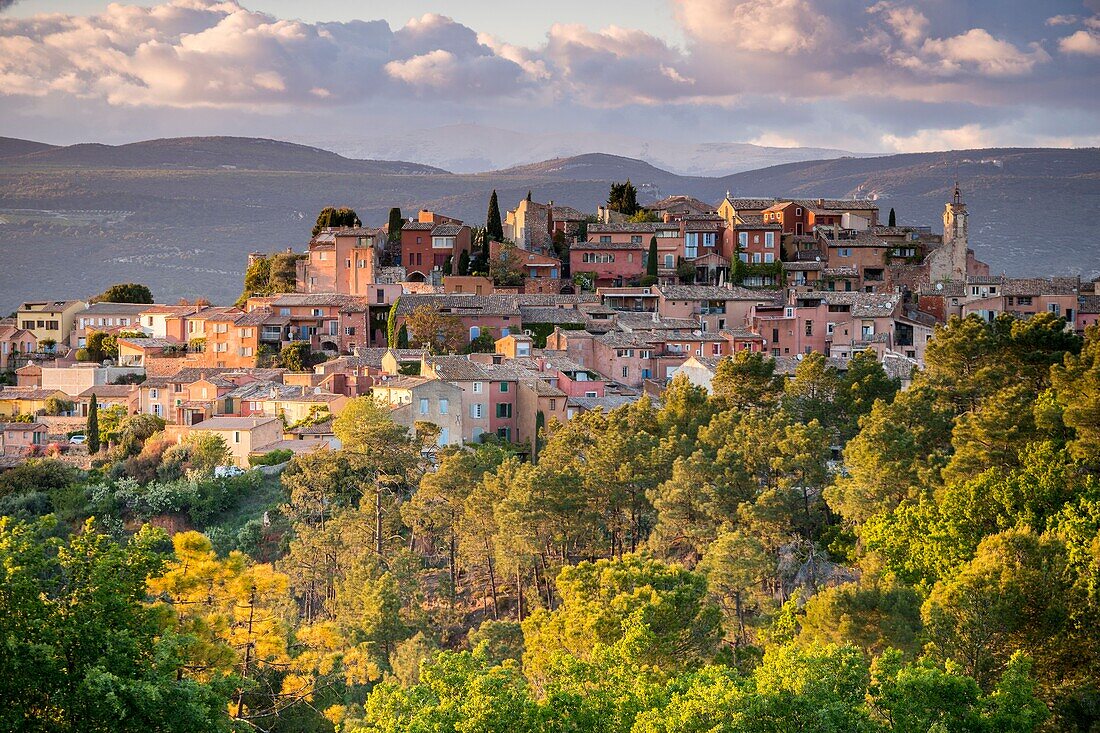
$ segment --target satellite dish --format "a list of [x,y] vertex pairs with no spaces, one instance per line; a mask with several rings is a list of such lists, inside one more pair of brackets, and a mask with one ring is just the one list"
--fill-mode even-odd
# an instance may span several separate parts
[[943,289],[943,284],[942,282],[938,282],[935,286],[937,291],[942,291]]

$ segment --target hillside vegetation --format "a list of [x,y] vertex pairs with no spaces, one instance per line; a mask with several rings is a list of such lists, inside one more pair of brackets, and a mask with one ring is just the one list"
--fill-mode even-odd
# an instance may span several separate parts
[[437,435],[427,423],[410,435],[367,397],[353,400],[334,423],[342,448],[291,459],[277,485],[254,472],[226,480],[210,475],[228,449],[218,439],[169,444],[149,416],[128,417],[107,436],[111,448],[85,473],[45,458],[0,476],[0,695],[0,728],[13,730],[212,731],[596,731],[612,733],[847,731],[1096,731],[1100,714],[1100,328],[1079,339],[1050,313],[1026,321],[955,319],[936,330],[923,370],[903,392],[868,351],[839,375],[820,354],[805,357],[791,380],[776,376],[771,360],[745,351],[719,366],[711,396],[678,377],[661,397],[547,426],[535,464],[517,446],[493,442],[423,457]]

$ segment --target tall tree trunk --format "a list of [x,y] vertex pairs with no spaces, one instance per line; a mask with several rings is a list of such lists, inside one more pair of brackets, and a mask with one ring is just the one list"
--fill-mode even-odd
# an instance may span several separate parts
[[383,543],[382,538],[382,491],[380,486],[376,488],[375,513],[375,550],[377,555],[381,557],[383,553],[382,547]]
[[493,560],[491,555],[487,555],[487,562],[489,577],[492,598],[493,612],[493,616],[494,620],[499,619],[499,608],[498,597]]
[[520,563],[517,563],[516,574],[517,611],[517,618],[520,623],[523,619],[523,593],[521,571]]

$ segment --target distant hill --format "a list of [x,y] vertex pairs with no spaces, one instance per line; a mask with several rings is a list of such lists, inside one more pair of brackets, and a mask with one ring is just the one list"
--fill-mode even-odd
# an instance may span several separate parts
[[[502,211],[513,207],[531,190],[534,197],[592,212],[606,199],[610,182],[632,179],[643,202],[674,194],[688,194],[715,205],[728,191],[735,196],[877,197],[884,217],[893,206],[901,223],[940,226],[942,210],[957,174],[971,211],[971,245],[996,273],[1100,276],[1100,149],[975,150],[800,162],[722,177],[680,176],[642,160],[599,152],[554,159],[487,173],[458,175],[424,165],[351,159],[312,147],[248,138],[183,138],[116,146],[80,145],[61,148],[0,139],[0,312],[7,312],[23,299],[93,295],[114,282],[137,281],[149,284],[160,301],[201,295],[229,303],[238,295],[248,251],[304,247],[317,212],[326,205],[351,205],[368,225],[382,225],[391,206],[399,206],[408,217],[424,207],[483,224],[490,191],[497,190]],[[30,152],[5,157],[5,152],[30,145]]]
[[0,159],[8,158],[46,151],[56,148],[57,146],[32,141],[6,137],[0,137]]
[[578,156],[591,151],[644,160],[657,167],[679,175],[718,176],[793,162],[859,155],[848,151],[827,148],[775,147],[739,142],[693,142],[677,138],[640,137],[598,131],[541,132],[528,129],[514,130],[478,124],[455,123],[435,127],[414,129],[385,134],[365,133],[362,138],[349,140],[345,137],[327,139],[323,136],[307,136],[297,141],[337,151],[348,157],[412,161],[439,166],[458,173],[475,173],[517,167],[546,160]]
[[27,149],[23,154],[4,156],[5,163],[13,165],[115,168],[196,169],[229,169],[283,171],[308,171],[342,173],[371,173],[409,175],[447,172],[431,166],[396,161],[354,160],[319,148],[263,138],[221,137],[189,137],[151,140],[115,146],[91,143],[59,147],[24,141],[12,141],[14,149],[20,144]]

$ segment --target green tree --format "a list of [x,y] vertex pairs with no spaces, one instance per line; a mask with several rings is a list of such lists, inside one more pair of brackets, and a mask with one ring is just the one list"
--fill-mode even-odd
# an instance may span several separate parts
[[6,641],[0,649],[0,697],[0,727],[6,730],[79,731],[228,731],[224,689],[183,676],[183,649],[187,643],[167,623],[163,612],[147,603],[146,579],[160,570],[164,558],[153,549],[165,539],[162,532],[143,530],[122,547],[87,525],[64,542],[47,538],[48,526],[15,524],[9,517],[0,517],[0,634]]
[[466,276],[470,274],[470,254],[468,250],[463,250],[459,258],[458,265],[458,275],[462,276]]
[[796,368],[794,377],[785,384],[783,399],[783,409],[796,422],[807,423],[816,420],[831,431],[836,428],[838,420],[836,406],[841,387],[840,377],[835,367],[829,364],[825,356],[819,352],[814,351],[804,356]]
[[714,399],[722,404],[725,408],[741,411],[756,409],[769,410],[775,407],[777,400],[783,389],[783,379],[775,374],[775,361],[761,353],[743,350],[719,363],[712,381],[712,392]]
[[888,227],[896,227],[897,225],[896,215],[895,211],[893,207],[890,208],[888,219]]
[[563,569],[556,582],[562,604],[552,611],[538,610],[523,623],[525,642],[524,671],[537,687],[545,684],[556,653],[565,653],[582,660],[592,658],[593,650],[619,642],[635,626],[646,629],[646,643],[628,650],[635,663],[669,671],[681,670],[708,660],[714,653],[719,636],[720,616],[718,608],[709,602],[705,577],[682,568],[629,555],[622,559],[580,563]]
[[917,591],[893,578],[867,574],[860,581],[823,589],[806,601],[805,614],[801,621],[800,643],[825,645],[835,644],[856,646],[871,654],[879,655],[889,648],[898,649],[914,657],[920,649],[921,615],[921,599]]
[[859,419],[870,413],[877,399],[892,402],[900,387],[900,381],[887,375],[875,352],[870,349],[856,353],[849,361],[846,371],[840,379],[840,388],[837,407],[843,411],[844,422],[839,425],[842,439],[846,441],[859,432]]
[[607,202],[609,209],[620,213],[628,217],[633,216],[641,209],[637,202],[637,188],[628,180],[622,183],[612,183]]
[[392,207],[389,211],[387,229],[388,238],[391,243],[400,242],[400,233],[404,224],[404,220],[400,207]]
[[296,341],[285,346],[281,351],[279,357],[279,363],[281,367],[293,372],[304,372],[309,370],[312,364],[312,354],[309,343],[305,341]]
[[1026,530],[1009,530],[985,539],[978,548],[976,556],[954,577],[936,584],[921,610],[929,641],[928,649],[933,658],[954,660],[983,687],[991,686],[1017,651],[1022,651],[1041,664],[1038,677],[1051,681],[1059,676],[1057,670],[1077,665],[1079,651],[1066,632],[1073,596],[1065,571],[1065,549],[1058,540],[1044,539]]
[[90,398],[86,426],[86,443],[89,453],[93,455],[99,452],[100,446],[100,434],[97,396],[93,393]]
[[456,316],[442,313],[434,306],[426,304],[418,307],[405,318],[407,326],[416,345],[426,347],[434,353],[454,353],[467,343],[466,335],[461,322]]
[[330,206],[322,209],[311,232],[311,236],[316,236],[325,228],[334,228],[357,227],[363,226],[361,221],[354,210],[347,208],[337,208]]
[[861,423],[861,430],[844,448],[845,471],[825,493],[829,506],[850,522],[860,524],[878,512],[891,510],[908,497],[915,496],[924,488],[937,485],[950,452],[953,406],[935,390],[925,387],[915,387],[898,394],[893,402],[877,401]]
[[504,239],[503,228],[496,190],[494,189],[491,194],[489,201],[487,215],[485,230],[486,250],[488,242],[502,242]]
[[90,302],[94,303],[98,302],[121,303],[150,304],[154,302],[150,289],[145,285],[134,283],[125,283],[112,286],[99,295],[94,297]]

